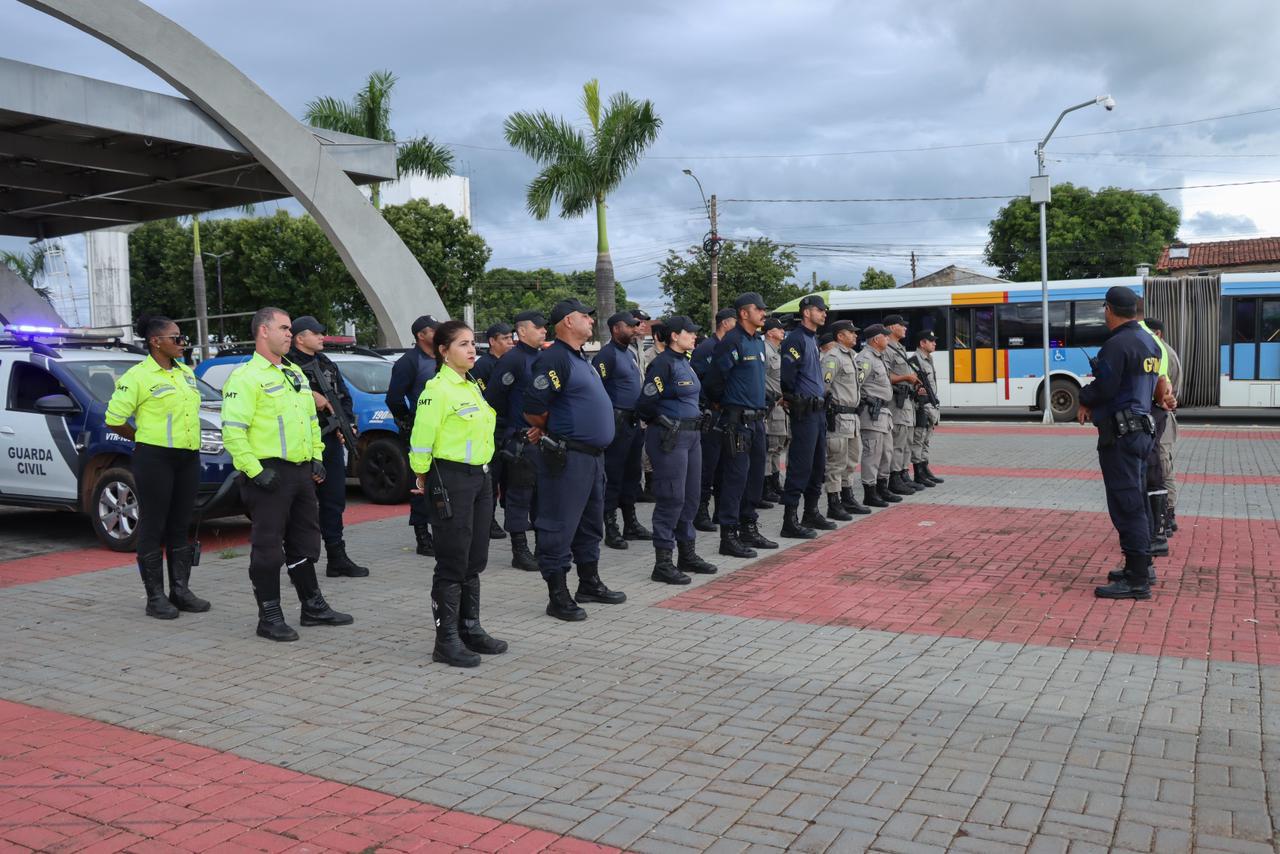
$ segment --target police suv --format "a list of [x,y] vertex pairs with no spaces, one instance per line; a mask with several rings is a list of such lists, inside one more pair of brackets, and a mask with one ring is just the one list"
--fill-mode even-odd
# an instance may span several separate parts
[[[0,331],[0,505],[56,508],[86,513],[96,536],[105,546],[117,551],[131,551],[135,546],[139,509],[130,463],[134,444],[106,428],[105,410],[118,378],[147,354],[129,343],[90,337],[67,328],[6,325]],[[221,441],[220,394],[201,382],[201,481],[196,514],[204,518],[236,511],[230,487],[234,469]]]

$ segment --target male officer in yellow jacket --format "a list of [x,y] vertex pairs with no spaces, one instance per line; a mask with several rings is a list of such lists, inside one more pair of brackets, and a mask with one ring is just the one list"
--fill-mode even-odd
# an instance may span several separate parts
[[315,484],[324,481],[323,446],[314,399],[302,370],[286,358],[292,339],[290,318],[282,309],[267,307],[257,310],[250,325],[256,353],[229,376],[223,388],[223,441],[236,469],[242,473],[241,497],[252,520],[249,574],[259,608],[258,635],[275,641],[296,641],[299,636],[284,620],[280,599],[279,568],[285,563],[301,603],[302,626],[351,624],[352,616],[332,610],[322,596],[315,571],[321,544]]

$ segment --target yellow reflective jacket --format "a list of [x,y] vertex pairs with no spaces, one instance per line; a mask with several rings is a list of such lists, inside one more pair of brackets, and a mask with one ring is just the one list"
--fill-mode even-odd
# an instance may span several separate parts
[[105,422],[108,426],[121,426],[131,417],[135,418],[136,442],[163,447],[197,451],[200,446],[200,426],[199,409],[201,398],[196,379],[189,366],[176,362],[170,371],[163,368],[149,355],[142,361],[128,369],[119,379],[107,407]]
[[435,377],[427,382],[419,399],[410,440],[410,467],[419,475],[428,471],[434,458],[475,465],[487,464],[494,457],[496,414],[485,400],[476,382],[464,378],[451,368],[442,367]]
[[223,387],[222,429],[224,445],[232,457],[235,468],[252,478],[262,471],[261,459],[277,458],[296,463],[323,459],[323,447],[314,398],[308,383],[300,368],[284,358],[279,366],[274,364],[256,352],[251,359],[234,370]]

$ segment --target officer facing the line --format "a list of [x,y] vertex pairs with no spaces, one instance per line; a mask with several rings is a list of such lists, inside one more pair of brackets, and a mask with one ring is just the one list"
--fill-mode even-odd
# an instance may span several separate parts
[[908,354],[903,343],[907,332],[906,320],[900,315],[894,314],[884,318],[883,324],[889,332],[888,345],[884,353],[885,363],[893,390],[892,424],[892,464],[889,479],[889,490],[898,495],[907,496],[923,490],[924,486],[915,484],[906,475],[910,459],[910,446],[915,423],[915,408],[916,388],[920,385],[919,380],[908,361]]
[[[685,573],[715,573],[717,568],[696,554],[696,534],[692,521],[700,499],[701,413],[700,406],[701,384],[689,363],[688,353],[692,350],[699,327],[686,316],[672,316],[665,321],[666,348],[654,358],[647,371],[636,412],[647,422],[646,445],[653,464],[656,501],[652,517],[655,563],[651,576],[652,580],[672,584],[689,584],[691,579]],[[678,563],[672,562],[673,549],[678,549]]]
[[888,481],[892,458],[892,421],[889,410],[893,392],[884,356],[888,343],[888,332],[882,324],[873,324],[863,330],[865,345],[855,358],[861,395],[859,407],[859,427],[861,443],[860,472],[864,493],[863,503],[870,507],[882,508],[903,500],[889,489]]
[[[635,409],[641,390],[642,375],[630,346],[639,323],[631,311],[620,311],[611,316],[608,322],[611,338],[592,360],[612,404],[616,433],[605,454],[606,489],[604,502],[605,544],[614,549],[626,549],[628,540],[649,541],[652,534],[640,524],[636,514],[636,503],[640,492],[644,436]],[[619,531],[616,516],[621,506],[625,529]]]
[[[702,433],[701,499],[698,512],[693,523],[698,531],[712,532],[716,530],[716,524],[712,517],[710,507],[713,496],[719,501],[718,490],[721,472],[721,451],[723,434],[717,428]],[[707,372],[711,364],[714,351],[719,342],[736,324],[737,311],[726,306],[715,314],[716,326],[715,332],[697,345],[690,356],[692,368],[704,385],[703,403],[704,409],[709,407],[706,395],[705,381]]]
[[1137,297],[1131,289],[1117,285],[1106,292],[1103,317],[1111,333],[1100,350],[1094,364],[1094,381],[1081,389],[1078,420],[1091,420],[1098,430],[1098,454],[1111,519],[1117,531],[1125,561],[1122,578],[1095,590],[1096,597],[1115,599],[1148,599],[1151,594],[1148,576],[1151,536],[1146,498],[1145,469],[1154,440],[1154,424],[1150,413],[1160,372],[1160,351],[1153,337],[1137,327]]
[[766,415],[765,395],[766,383],[765,343],[761,334],[766,308],[761,294],[750,292],[738,296],[733,305],[737,320],[716,345],[704,381],[705,397],[718,409],[715,428],[720,434],[720,482],[718,488],[716,520],[720,527],[721,539],[719,550],[721,555],[750,558],[756,556],[755,548],[774,549],[778,545],[759,533],[756,505],[760,500],[763,487],[766,446],[764,422]]
[[[394,364],[384,401],[394,418],[401,437],[407,442],[412,430],[412,424],[416,409],[416,403],[426,382],[434,377],[437,369],[433,346],[434,330],[440,323],[430,315],[422,315],[410,325],[415,341],[415,346],[403,354]],[[409,521],[415,533],[417,554],[427,556],[435,555],[429,525],[430,519],[425,501],[421,495],[411,494]]]
[[240,496],[252,520],[249,574],[259,609],[258,635],[275,641],[295,641],[299,636],[284,620],[280,599],[279,567],[285,564],[301,604],[301,625],[306,626],[352,624],[352,616],[332,610],[323,597],[315,572],[321,541],[315,484],[325,481],[324,453],[315,402],[301,370],[286,358],[292,337],[290,317],[281,309],[266,306],[254,314],[251,325],[256,354],[232,371],[223,388],[222,428],[224,443],[236,469],[244,474]]
[[854,476],[861,454],[861,448],[858,412],[861,396],[853,347],[857,344],[857,328],[850,320],[838,320],[830,326],[834,338],[834,347],[824,355],[822,362],[823,377],[828,389],[827,418],[827,450],[825,487],[829,517],[841,521],[852,520],[852,514],[866,515],[871,511],[859,503],[853,492]]
[[[469,372],[482,394],[486,389],[494,368],[500,358],[514,346],[511,324],[499,322],[489,326],[485,333],[489,345],[488,350],[477,358],[475,364]],[[496,512],[491,515],[489,534],[491,539],[503,539],[506,535],[496,517],[501,479],[500,458],[496,454],[490,464],[490,476],[493,493],[493,506]],[[495,443],[500,440],[500,435],[495,431]]]
[[[828,309],[822,297],[816,294],[803,297],[799,303],[801,323],[781,343],[781,385],[790,418],[791,434],[787,473],[782,499],[784,507],[783,537],[809,539],[816,537],[815,529],[831,530],[837,527],[819,513],[818,504],[824,482],[826,458],[826,424],[824,410],[825,391],[816,337],[818,329],[825,324]],[[802,495],[805,503],[803,518],[799,518],[799,505]]]
[[[614,438],[613,405],[582,347],[591,338],[594,310],[574,298],[556,303],[549,318],[557,339],[534,360],[532,386],[523,403],[524,417],[531,426],[529,441],[540,444],[535,456],[540,500],[535,525],[537,533],[537,562],[549,589],[548,615],[572,622],[585,619],[587,614],[577,603],[588,602],[615,604],[626,601],[626,594],[608,589],[598,572],[600,542],[603,535],[604,480],[604,452]],[[576,563],[579,579],[576,600],[569,595],[566,578],[571,562]]]

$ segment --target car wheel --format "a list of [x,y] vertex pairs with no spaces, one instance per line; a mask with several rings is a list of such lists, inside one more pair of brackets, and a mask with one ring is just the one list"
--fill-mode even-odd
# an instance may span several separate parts
[[405,449],[399,440],[389,436],[370,441],[360,458],[357,475],[363,492],[370,501],[379,504],[400,504],[408,499],[411,486],[411,474]]
[[105,470],[100,474],[93,488],[88,509],[93,530],[99,541],[109,549],[123,552],[135,550],[140,511],[134,478],[129,468],[113,467]]

